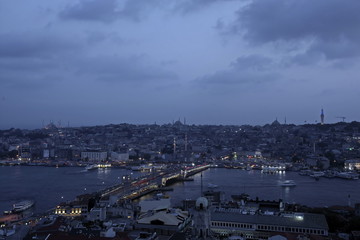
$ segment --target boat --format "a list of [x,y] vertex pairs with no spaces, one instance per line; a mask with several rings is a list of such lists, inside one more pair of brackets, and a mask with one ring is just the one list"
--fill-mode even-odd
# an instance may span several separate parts
[[319,171],[315,171],[309,176],[314,178],[317,179],[320,177],[322,177],[326,174],[323,172]]
[[22,201],[18,203],[13,204],[13,210],[11,211],[16,212],[21,212],[26,210],[32,207],[35,203],[35,201],[31,200],[24,200],[26,201]]
[[312,171],[310,170],[301,170],[299,173],[299,175],[304,176],[308,176],[312,174]]
[[270,167],[263,167],[262,169],[262,173],[274,174],[278,172],[278,168],[276,167],[272,167],[268,166]]
[[326,171],[324,175],[325,178],[335,178],[336,177],[338,173],[333,171]]
[[98,168],[99,166],[97,164],[93,164],[91,165],[87,165],[85,168],[85,170],[89,171],[90,170],[94,170]]
[[97,167],[100,168],[110,168],[113,166],[111,164],[105,163],[100,163],[102,164],[97,164]]
[[296,184],[294,180],[286,180],[282,182],[281,181],[280,186],[285,187],[292,187],[296,186]]
[[15,224],[12,228],[8,228],[4,227],[5,228],[0,228],[0,237],[5,237],[0,239],[7,239],[5,238],[13,235],[16,233],[15,230]]
[[217,188],[218,186],[218,185],[210,183],[208,183],[208,188]]
[[359,178],[359,174],[352,172],[339,172],[338,174],[337,172],[337,177],[345,179],[358,180]]

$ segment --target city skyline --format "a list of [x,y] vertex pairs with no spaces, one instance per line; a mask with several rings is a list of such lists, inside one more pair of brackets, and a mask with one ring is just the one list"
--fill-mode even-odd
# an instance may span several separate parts
[[286,120],[288,124],[320,123],[321,109],[324,109],[324,123],[359,121],[360,113],[356,110],[359,99],[358,86],[360,48],[357,43],[360,38],[360,17],[357,11],[360,6],[359,1],[320,0],[315,3],[308,0],[272,0],[266,1],[222,0],[171,0],[139,1],[123,0],[92,0],[80,1],[60,0],[50,1],[41,0],[34,2],[7,1],[0,4],[0,129],[15,128],[39,128],[45,123],[61,121],[63,126],[86,126],[125,123],[144,124],[165,124],[186,117],[188,124],[241,125],[263,125],[278,120],[281,124]]

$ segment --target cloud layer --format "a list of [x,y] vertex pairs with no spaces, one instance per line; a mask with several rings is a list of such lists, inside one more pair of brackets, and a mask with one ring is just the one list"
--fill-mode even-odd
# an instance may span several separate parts
[[69,121],[76,125],[83,125],[124,122],[145,123],[166,123],[185,115],[190,123],[235,124],[264,124],[286,115],[289,122],[299,123],[315,121],[318,117],[319,109],[324,108],[327,114],[344,115],[350,120],[360,120],[360,114],[354,112],[360,99],[359,89],[360,21],[360,2],[356,0],[197,0],[64,0],[25,2],[16,0],[0,2],[0,99],[0,109],[7,114],[0,121],[0,128],[13,127],[39,127],[44,119]]
[[360,49],[357,44],[360,39],[360,15],[357,13],[360,8],[360,2],[355,0],[344,1],[334,0],[321,0],[317,1],[301,0],[271,0],[267,1],[255,0],[237,12],[237,18],[232,27],[234,33],[242,34],[246,40],[254,44],[263,44],[267,43],[282,42],[279,44],[307,41],[311,43],[307,51],[309,53],[322,53],[329,59],[344,58],[358,56],[360,53]]

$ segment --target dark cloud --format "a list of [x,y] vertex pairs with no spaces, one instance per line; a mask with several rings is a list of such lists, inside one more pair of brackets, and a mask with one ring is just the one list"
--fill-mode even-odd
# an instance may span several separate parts
[[240,9],[237,13],[237,20],[230,28],[233,33],[240,34],[244,36],[249,42],[258,44],[280,42],[287,43],[308,40],[311,44],[307,52],[320,52],[324,54],[326,58],[331,59],[359,56],[360,52],[358,47],[353,48],[360,40],[360,15],[358,11],[360,8],[360,1],[356,0],[319,0],[315,1],[305,0],[255,0],[246,6]]
[[1,87],[34,89],[47,86],[63,75],[64,69],[67,63],[72,56],[72,54],[76,54],[81,48],[76,42],[65,39],[58,35],[54,35],[41,33],[35,32],[29,32],[13,34],[0,34],[0,73],[1,79],[0,83]]
[[177,78],[175,74],[161,68],[156,67],[151,64],[147,63],[145,57],[141,56],[135,56],[128,58],[113,56],[98,56],[98,57],[83,59],[79,59],[78,64],[77,62],[78,68],[77,73],[81,75],[86,75],[99,81],[107,82],[112,83],[134,83],[136,84],[141,83],[149,83],[157,84],[163,80],[173,80]]
[[274,66],[274,62],[269,58],[257,55],[250,55],[237,58],[235,62],[231,63],[229,69],[225,70],[218,71],[213,74],[207,75],[197,79],[196,80],[197,83],[204,86],[214,86],[212,85],[221,86],[231,86],[231,88],[235,87],[239,85],[248,84],[261,84],[276,80],[280,78],[279,74],[272,70],[270,66]]
[[[323,53],[327,59],[340,59],[356,57],[360,55],[360,46],[358,41],[360,41],[360,37],[358,40],[341,38],[337,41],[319,41],[313,44],[308,51],[310,53]],[[359,30],[360,32],[360,27]]]
[[252,72],[243,72],[233,69],[232,70],[224,71],[219,71],[211,75],[207,75],[201,78],[197,79],[197,81],[201,84],[205,84],[206,88],[206,84],[213,85],[222,85],[224,86],[229,85],[232,87],[230,88],[237,86],[235,85],[244,84],[259,84],[274,80],[280,77],[276,74],[270,73],[261,74]]
[[66,40],[59,36],[48,35],[43,33],[27,32],[28,33],[6,34],[0,34],[0,58],[9,57],[50,57],[55,55],[60,52],[69,51],[79,48],[79,45],[72,41]]
[[110,23],[120,19],[129,19],[135,21],[143,21],[149,13],[155,9],[166,9],[171,11],[169,12],[179,12],[183,14],[193,13],[216,3],[222,3],[225,1],[237,1],[235,0],[179,0],[175,1],[163,0],[126,0],[122,1],[116,0],[82,0],[65,8],[59,15],[63,19],[89,21],[96,21],[106,23]]
[[120,17],[120,13],[117,9],[117,4],[116,0],[84,0],[86,1],[81,1],[73,5],[67,7],[60,13],[60,17],[64,19],[83,20],[88,21],[86,20],[105,22],[112,22]]
[[272,59],[263,56],[257,55],[248,55],[250,56],[245,56],[237,58],[235,62],[231,63],[231,66],[236,69],[241,70],[247,70],[260,71],[270,69],[273,67],[273,63],[274,63]]
[[148,10],[152,8],[161,6],[162,4],[167,2],[163,0],[127,0],[122,4],[116,0],[84,0],[72,5],[68,6],[59,14],[62,19],[76,20],[91,21],[96,21],[106,23],[110,23],[115,21],[119,19],[129,19],[135,21],[139,21],[144,19],[146,15]]
[[183,0],[177,2],[174,9],[183,13],[189,13],[194,12],[200,10],[209,5],[211,5],[215,3],[220,3],[226,1],[235,1],[233,0]]

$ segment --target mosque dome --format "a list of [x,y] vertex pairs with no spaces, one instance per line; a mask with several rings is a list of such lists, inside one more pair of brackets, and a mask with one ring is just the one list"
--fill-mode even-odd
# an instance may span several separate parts
[[206,209],[208,206],[208,199],[204,197],[199,197],[196,201],[196,209],[203,210],[201,209]]

